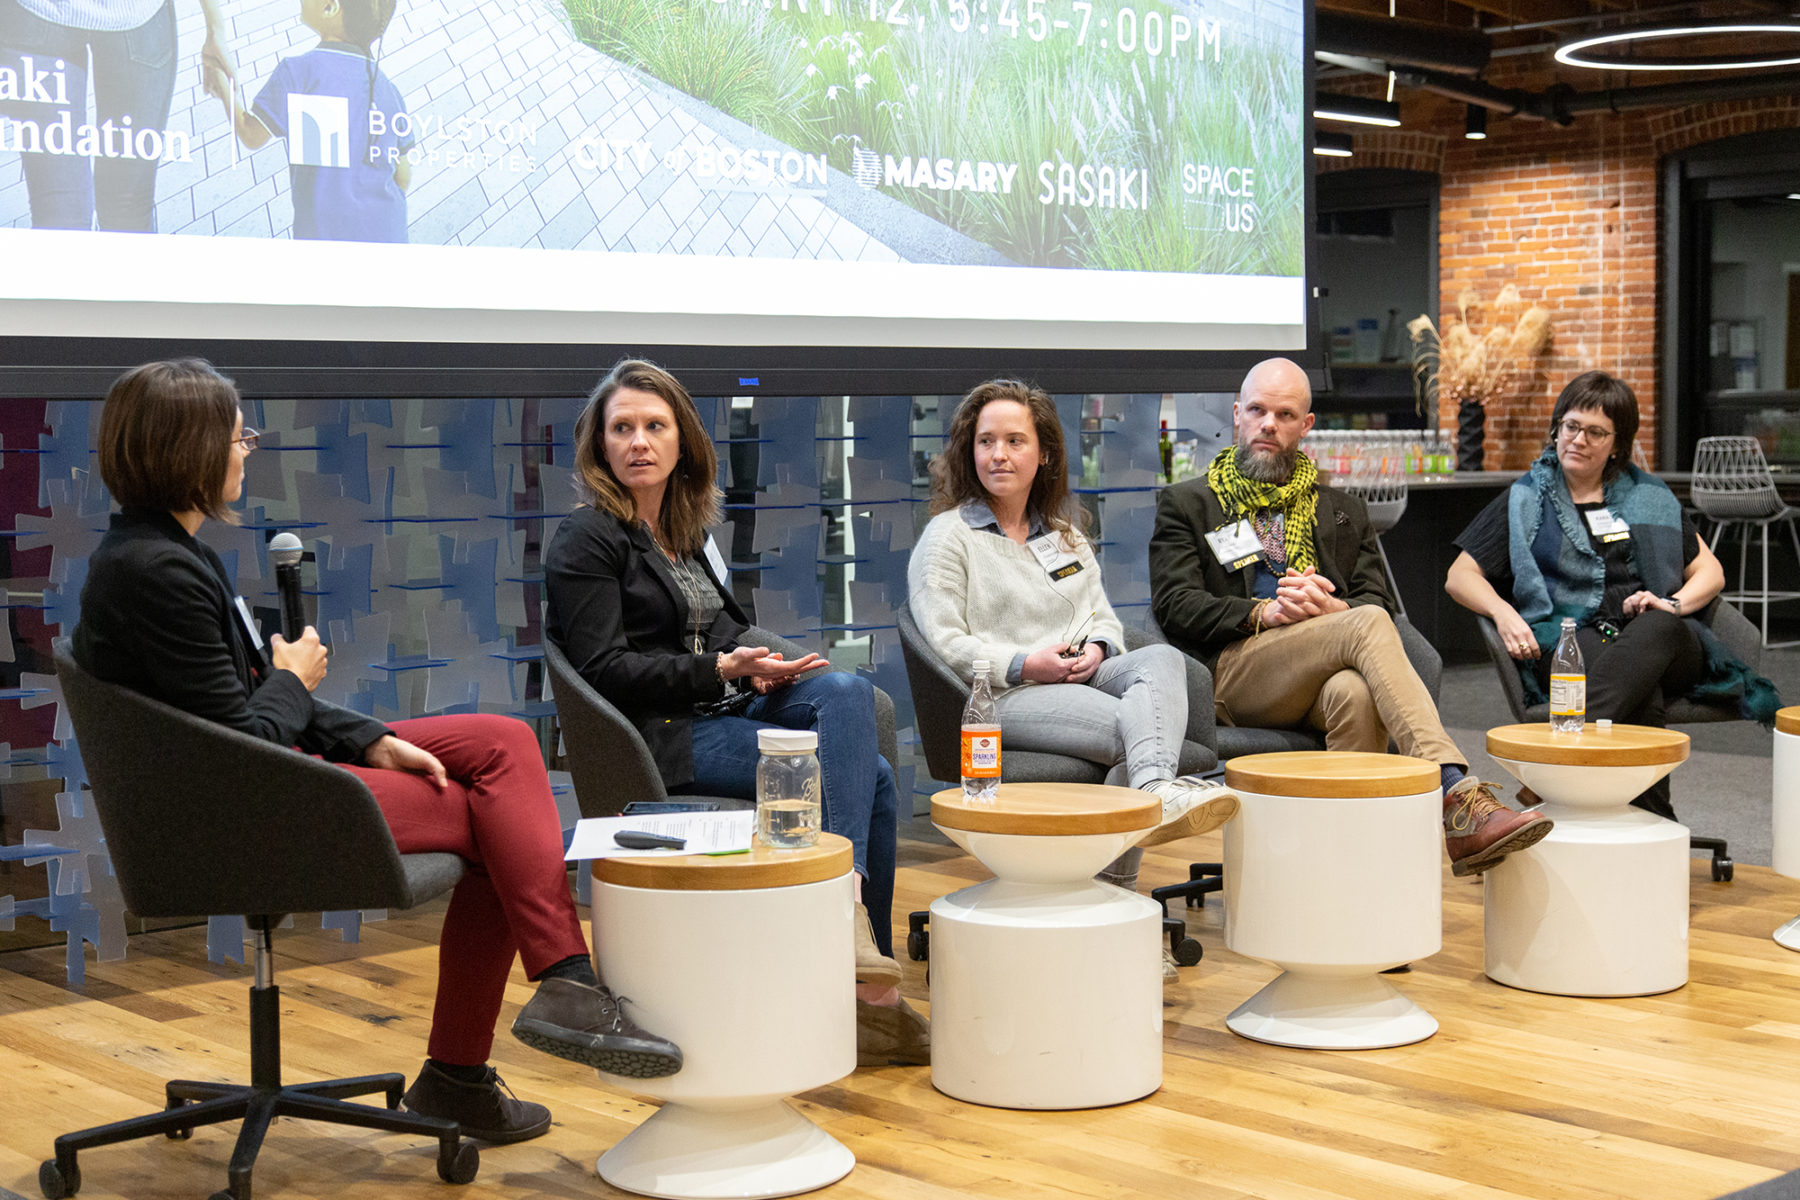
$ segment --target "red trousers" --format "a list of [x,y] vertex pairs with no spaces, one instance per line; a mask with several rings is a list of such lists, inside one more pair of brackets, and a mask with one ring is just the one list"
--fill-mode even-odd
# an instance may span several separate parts
[[472,1066],[487,1061],[515,952],[531,978],[565,958],[589,953],[568,887],[558,815],[535,736],[527,723],[508,717],[478,714],[421,718],[389,723],[395,735],[435,755],[444,766],[451,782],[441,791],[425,775],[347,765],[371,789],[402,853],[453,852],[467,861],[467,873],[453,892],[440,939],[439,974],[429,1046],[433,1059]]

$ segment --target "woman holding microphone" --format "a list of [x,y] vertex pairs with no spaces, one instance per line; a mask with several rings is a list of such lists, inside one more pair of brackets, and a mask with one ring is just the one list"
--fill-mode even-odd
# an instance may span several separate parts
[[568,887],[557,813],[534,736],[523,722],[490,714],[430,717],[386,724],[318,700],[311,694],[327,673],[327,652],[310,626],[296,643],[276,635],[265,649],[218,556],[195,536],[208,518],[231,521],[258,433],[244,427],[235,386],[201,359],[145,363],[114,382],[103,407],[98,438],[98,468],[120,510],[91,558],[72,652],[93,675],[258,738],[322,757],[357,775],[374,794],[401,852],[452,852],[469,863],[445,916],[427,1061],[402,1102],[409,1111],[456,1121],[469,1137],[502,1144],[539,1136],[550,1127],[548,1108],[513,1098],[487,1060],[513,959],[519,955],[538,989],[512,1025],[515,1037],[559,1057],[637,1078],[672,1074],[681,1068],[680,1048],[635,1024],[595,975]]

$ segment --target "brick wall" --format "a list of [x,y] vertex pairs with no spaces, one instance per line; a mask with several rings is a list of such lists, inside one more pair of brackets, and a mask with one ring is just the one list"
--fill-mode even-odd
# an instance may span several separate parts
[[[1597,367],[1618,374],[1636,390],[1644,416],[1638,442],[1655,464],[1657,414],[1665,399],[1658,390],[1658,171],[1662,155],[1700,143],[1749,132],[1800,127],[1800,99],[1789,97],[1623,113],[1583,115],[1567,128],[1532,119],[1489,117],[1487,141],[1464,139],[1465,106],[1455,101],[1401,89],[1402,129],[1356,133],[1357,153],[1353,159],[1316,159],[1320,172],[1378,166],[1440,172],[1440,301],[1446,313],[1455,313],[1458,295],[1468,290],[1490,299],[1509,282],[1554,313],[1554,341],[1538,372],[1488,412],[1487,466],[1522,468],[1541,450],[1555,394],[1572,375]],[[1593,71],[1526,74],[1499,69],[1487,76],[1496,85],[1538,89],[1558,78],[1585,92],[1615,82]],[[1331,82],[1333,91],[1381,94],[1381,80]],[[1453,426],[1457,416],[1446,403],[1439,418]]]

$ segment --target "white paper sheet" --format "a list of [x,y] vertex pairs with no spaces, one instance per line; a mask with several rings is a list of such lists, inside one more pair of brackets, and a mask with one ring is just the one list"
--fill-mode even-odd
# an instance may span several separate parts
[[[684,854],[729,852],[749,849],[753,840],[754,810],[679,813],[584,819],[578,821],[565,860],[576,861],[622,856],[660,857]],[[686,846],[679,850],[637,850],[620,847],[613,840],[614,834],[626,830],[650,833],[686,839]]]

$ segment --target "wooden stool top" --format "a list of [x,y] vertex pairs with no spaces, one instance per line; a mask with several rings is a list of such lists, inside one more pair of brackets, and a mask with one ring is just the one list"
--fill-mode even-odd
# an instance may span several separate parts
[[1092,784],[1048,783],[1002,783],[993,801],[970,800],[959,787],[944,790],[931,797],[931,820],[937,825],[972,832],[1039,836],[1070,836],[1140,831],[1157,825],[1161,819],[1161,800],[1154,794],[1136,789]]
[[677,891],[750,890],[802,885],[837,878],[850,872],[853,866],[851,844],[845,837],[823,832],[814,846],[796,849],[775,849],[756,844],[746,853],[715,855],[702,854],[652,857],[611,857],[592,860],[591,875],[597,881],[625,887]]
[[1491,728],[1486,737],[1486,750],[1493,757],[1547,765],[1636,766],[1684,762],[1689,757],[1690,739],[1686,734],[1658,728],[1615,723],[1604,733],[1590,720],[1579,733],[1561,733],[1551,730],[1547,721]]
[[1226,763],[1225,777],[1228,787],[1265,795],[1328,798],[1360,798],[1415,795],[1439,789],[1441,778],[1439,765],[1409,756],[1357,752],[1300,751],[1256,754],[1234,758]]
[[1790,706],[1778,710],[1776,717],[1776,728],[1778,732],[1800,735],[1800,706]]

